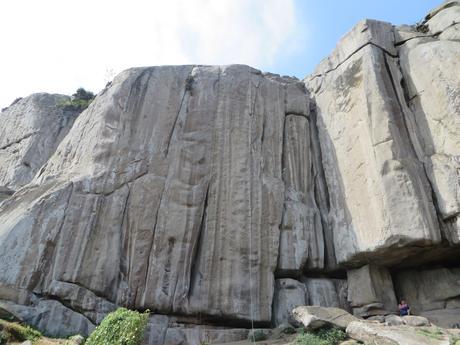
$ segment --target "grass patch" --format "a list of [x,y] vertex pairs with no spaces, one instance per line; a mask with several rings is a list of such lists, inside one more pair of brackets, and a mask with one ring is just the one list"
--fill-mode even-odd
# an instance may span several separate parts
[[294,345],[337,345],[342,341],[346,339],[346,333],[342,330],[335,327],[329,328],[323,328],[315,332],[307,332],[303,331],[297,336],[294,342]]
[[317,336],[311,333],[304,333],[299,335],[298,335],[294,342],[294,345],[331,345],[325,340],[321,339]]
[[417,329],[416,332],[421,335],[434,339],[438,340],[442,340],[444,339],[444,335],[442,331],[438,328],[428,329],[430,328],[420,328],[422,329]]
[[105,317],[99,326],[98,325],[85,342],[85,345],[140,345],[143,339],[145,328],[147,324],[149,315],[149,311],[142,313],[136,311],[132,311],[125,308],[120,308]]
[[4,344],[11,341],[23,341],[30,340],[31,342],[35,342],[42,337],[42,334],[38,331],[27,325],[22,325],[18,323],[8,322],[9,321],[0,320],[0,330],[1,328],[0,337],[0,344]]

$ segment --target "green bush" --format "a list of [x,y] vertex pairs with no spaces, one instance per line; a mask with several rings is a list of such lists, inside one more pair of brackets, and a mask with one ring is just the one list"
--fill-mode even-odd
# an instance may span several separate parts
[[82,111],[87,108],[94,98],[95,96],[93,93],[82,88],[80,88],[72,95],[71,99],[58,103],[58,107],[62,108],[63,110],[74,111]]
[[320,339],[326,340],[329,344],[333,345],[337,344],[346,339],[346,333],[342,330],[336,327],[332,327],[330,328],[324,328],[319,330],[316,334]]
[[107,315],[103,320],[100,325],[96,327],[85,342],[86,345],[139,345],[143,339],[145,328],[147,324],[149,315],[148,311],[141,313],[123,308],[120,308],[115,311]]
[[297,345],[330,345],[330,343],[325,340],[323,340],[317,336],[311,333],[302,333],[304,334],[299,334],[296,338],[294,344]]
[[0,331],[0,345],[4,345],[7,344],[8,338],[8,337],[4,330]]
[[76,92],[72,95],[73,98],[79,100],[85,100],[89,101],[93,99],[94,99],[95,95],[91,92],[86,90],[83,88],[78,88]]
[[301,332],[295,340],[295,345],[336,345],[346,339],[346,333],[338,328],[333,327],[331,328],[324,328],[319,330],[314,333],[309,333]]
[[4,340],[13,341],[11,340],[24,341],[29,340],[34,343],[37,340],[42,337],[42,334],[38,331],[29,326],[0,320],[0,325],[3,329],[1,333],[0,339],[0,345]]

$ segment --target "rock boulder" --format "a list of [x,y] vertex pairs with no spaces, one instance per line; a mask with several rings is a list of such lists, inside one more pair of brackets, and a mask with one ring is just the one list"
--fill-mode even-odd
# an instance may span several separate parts
[[294,309],[292,313],[296,321],[300,323],[307,329],[313,330],[319,328],[326,326],[333,326],[344,329],[353,321],[358,321],[358,319],[344,310],[337,308],[333,308],[310,306],[301,306]]

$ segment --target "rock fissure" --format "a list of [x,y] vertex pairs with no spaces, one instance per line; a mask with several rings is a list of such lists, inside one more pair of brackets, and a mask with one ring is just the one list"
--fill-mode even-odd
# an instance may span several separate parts
[[310,77],[309,78],[310,81],[316,78],[321,77],[325,75],[338,69],[338,68],[349,60],[356,54],[364,48],[370,45],[377,47],[390,56],[395,57],[397,57],[397,55],[391,53],[386,49],[373,42],[368,42],[364,44],[355,49],[352,53],[339,62],[332,68],[325,71],[319,74],[314,75]]
[[181,99],[180,104],[169,134],[168,137],[165,149],[164,150],[164,156],[166,157],[168,154],[171,143],[172,137],[173,139],[174,132],[176,129],[177,122],[185,102],[186,102],[186,97],[187,93],[192,91],[193,85],[193,69],[192,69],[186,79],[183,93]]
[[17,139],[5,144],[2,146],[0,146],[0,150],[3,150],[8,148],[12,146],[20,143],[24,140],[30,138],[31,136],[39,134],[39,131],[35,131],[37,132],[32,132],[25,135]]

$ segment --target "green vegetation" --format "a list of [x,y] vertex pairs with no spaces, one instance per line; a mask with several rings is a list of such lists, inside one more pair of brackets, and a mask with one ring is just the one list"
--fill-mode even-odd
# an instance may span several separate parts
[[340,329],[332,327],[333,328],[324,328],[317,331],[313,333],[309,333],[304,331],[300,333],[297,337],[294,342],[295,345],[335,345],[346,339],[346,333]]
[[311,333],[303,333],[305,334],[300,334],[295,340],[294,344],[297,345],[331,345],[325,340],[323,340],[317,336]]
[[423,328],[416,330],[417,333],[421,335],[425,336],[438,340],[442,340],[444,339],[444,335],[442,331],[438,328],[437,327],[433,328]]
[[4,331],[0,331],[0,345],[2,345],[6,344],[8,340],[7,336]]
[[333,345],[338,343],[346,339],[346,333],[342,330],[336,327],[333,327],[329,328],[323,328],[321,329],[317,332],[317,336],[322,339],[327,341],[329,344]]
[[87,108],[94,98],[95,96],[93,93],[82,88],[79,88],[72,96],[69,100],[63,101],[57,105],[64,110],[75,111],[82,111]]
[[84,344],[85,342],[85,340],[83,336],[77,334],[77,335],[70,336],[68,339],[63,345],[67,345]]
[[120,308],[106,316],[99,326],[98,325],[88,338],[85,344],[88,345],[139,345],[143,339],[144,331],[148,321],[149,311],[141,313],[123,308]]
[[460,336],[450,335],[449,341],[450,345],[460,345]]
[[34,342],[41,338],[42,334],[38,331],[29,326],[16,323],[8,322],[0,319],[0,344],[4,344],[8,341],[20,341],[20,342],[28,340]]

